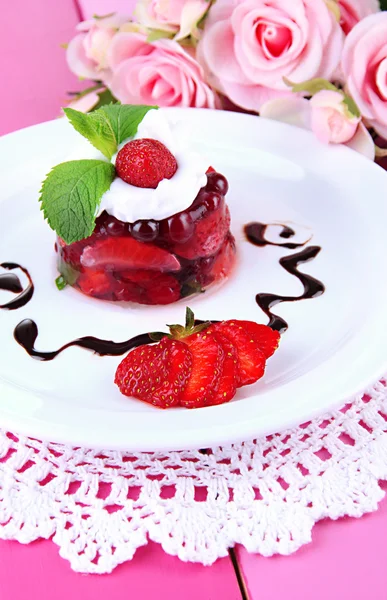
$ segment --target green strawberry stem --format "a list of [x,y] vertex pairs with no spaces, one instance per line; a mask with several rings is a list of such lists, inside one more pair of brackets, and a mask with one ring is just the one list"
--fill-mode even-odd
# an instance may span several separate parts
[[159,342],[163,337],[167,337],[171,339],[178,340],[183,339],[201,331],[209,327],[212,324],[209,321],[201,322],[195,325],[195,319],[193,311],[187,306],[186,313],[185,326],[179,324],[175,324],[167,325],[169,329],[170,333],[158,332],[152,332],[148,334],[151,339],[155,342]]

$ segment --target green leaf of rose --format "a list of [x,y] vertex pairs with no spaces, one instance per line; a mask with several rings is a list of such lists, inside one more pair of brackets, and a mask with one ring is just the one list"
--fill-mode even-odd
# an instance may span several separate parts
[[44,215],[52,229],[68,244],[81,240],[90,236],[94,230],[96,213],[100,203],[102,195],[109,189],[115,175],[115,169],[112,164],[101,160],[79,160],[62,163],[54,167],[43,182],[39,199]]
[[346,108],[350,116],[359,118],[361,117],[361,113],[358,107],[355,102],[350,96],[344,95],[343,100],[344,101],[342,101]]
[[321,90],[325,90],[340,91],[337,87],[328,81],[322,78],[317,78],[313,79],[303,82],[297,84],[292,82],[286,78],[283,78],[286,85],[292,88],[292,92],[296,93],[301,92],[305,92],[312,96]]

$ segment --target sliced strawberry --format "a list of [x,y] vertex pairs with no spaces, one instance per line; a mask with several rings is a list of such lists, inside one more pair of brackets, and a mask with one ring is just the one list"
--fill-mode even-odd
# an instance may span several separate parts
[[193,359],[190,350],[187,345],[179,341],[163,338],[158,344],[147,346],[141,346],[131,351],[118,367],[115,376],[115,382],[124,395],[134,397],[162,408],[167,408],[178,405],[181,396],[191,372]]
[[111,278],[105,271],[97,270],[88,270],[82,273],[81,273],[77,280],[77,284],[82,292],[85,294],[95,296],[102,296],[107,293],[111,291],[112,282]]
[[259,345],[245,329],[235,321],[224,321],[210,326],[206,333],[215,333],[219,332],[230,341],[235,347],[238,354],[240,369],[240,378],[239,387],[250,384],[255,382],[263,376],[265,369],[265,355],[260,349]]
[[97,240],[94,245],[86,247],[81,257],[81,264],[86,267],[104,267],[108,266],[112,270],[135,269],[146,269],[162,271],[176,271],[180,269],[180,264],[177,258],[172,254],[161,248],[148,244],[141,243],[130,237],[109,238]]
[[180,399],[180,404],[188,408],[196,408],[210,405],[218,390],[220,385],[220,376],[223,368],[224,360],[224,351],[221,345],[215,337],[207,334],[207,330],[182,339],[183,342],[188,345],[193,357],[192,369],[190,377]]
[[266,359],[273,355],[279,346],[280,338],[280,334],[276,331],[267,326],[250,321],[239,320],[241,321],[234,321],[235,323],[239,323],[252,337],[258,344]]
[[229,210],[222,199],[222,201],[216,210],[206,212],[202,218],[195,222],[195,230],[190,240],[185,243],[173,245],[173,250],[177,255],[191,260],[196,258],[210,256],[214,254],[220,249],[229,230],[230,224],[230,215]]
[[220,343],[224,352],[224,361],[222,370],[220,376],[220,381],[218,390],[211,399],[209,403],[211,405],[221,404],[229,401],[234,397],[239,383],[239,372],[240,370],[238,354],[232,342],[219,332],[213,334],[214,338]]

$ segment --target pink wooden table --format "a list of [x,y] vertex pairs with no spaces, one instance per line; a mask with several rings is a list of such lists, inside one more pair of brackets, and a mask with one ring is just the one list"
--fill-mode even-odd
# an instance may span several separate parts
[[[231,558],[221,559],[211,567],[184,563],[167,555],[154,543],[140,549],[132,561],[117,568],[111,576],[79,575],[71,571],[67,562],[59,557],[57,548],[51,541],[42,541],[26,546],[13,542],[0,542],[0,600],[16,600],[23,598],[46,600],[65,600],[140,598],[144,600],[195,600],[238,600],[244,597],[253,600],[323,600],[362,600],[367,597],[376,600],[387,600],[387,572],[385,568],[387,525],[387,503],[385,499],[377,512],[359,519],[342,519],[337,522],[321,522],[314,528],[312,544],[289,557],[266,558],[248,554],[243,548],[236,548],[237,569],[245,583],[239,587]],[[95,13],[104,14],[116,9],[129,13],[133,3],[129,0],[83,0],[79,2],[68,0],[10,0],[2,11],[2,34],[0,38],[0,71],[3,85],[0,97],[0,134],[56,117],[68,90],[79,89],[79,83],[68,71],[60,44],[69,40],[79,19]]]

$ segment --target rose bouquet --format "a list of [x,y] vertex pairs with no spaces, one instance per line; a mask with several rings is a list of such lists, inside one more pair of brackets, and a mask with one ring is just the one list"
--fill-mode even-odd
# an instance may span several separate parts
[[387,14],[376,0],[197,0],[138,0],[132,17],[115,14],[95,17],[79,24],[77,34],[67,46],[67,59],[70,69],[81,78],[93,80],[93,85],[73,97],[71,106],[86,112],[109,102],[208,108],[229,108],[255,113],[312,130],[322,142],[348,145],[371,159],[387,154],[381,147],[387,137]]

